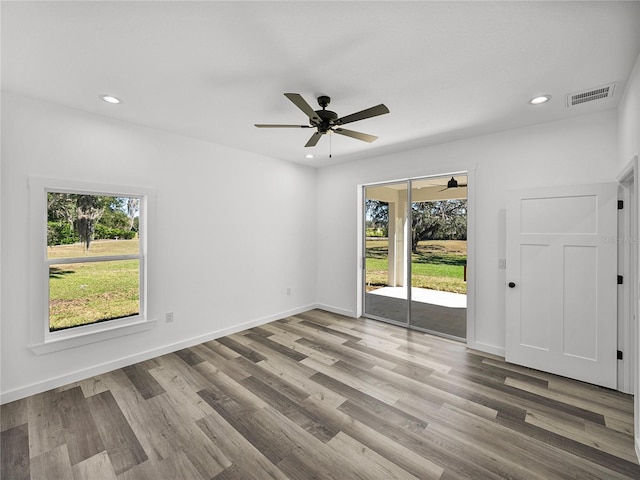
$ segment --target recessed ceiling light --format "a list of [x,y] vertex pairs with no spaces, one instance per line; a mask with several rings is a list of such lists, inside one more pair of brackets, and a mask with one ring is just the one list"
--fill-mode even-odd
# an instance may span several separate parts
[[307,154],[306,153],[305,158],[310,159],[314,158],[314,155],[312,154]]
[[551,95],[543,95],[532,98],[529,102],[529,103],[533,105],[537,105],[545,103],[549,101],[552,97]]
[[122,103],[122,101],[118,98],[111,95],[100,95],[100,98],[107,103],[116,104]]

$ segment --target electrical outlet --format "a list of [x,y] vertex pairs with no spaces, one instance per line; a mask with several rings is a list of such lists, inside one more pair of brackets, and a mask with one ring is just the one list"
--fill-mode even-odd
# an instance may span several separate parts
[[172,312],[167,312],[165,317],[165,321],[168,323],[173,322],[174,320],[174,313]]
[[501,258],[498,262],[498,269],[506,269],[506,259]]

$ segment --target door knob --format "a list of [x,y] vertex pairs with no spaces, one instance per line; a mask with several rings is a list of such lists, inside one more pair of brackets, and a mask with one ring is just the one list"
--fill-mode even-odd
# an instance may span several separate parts
[[508,284],[509,288],[513,288],[517,285],[513,282],[509,282]]

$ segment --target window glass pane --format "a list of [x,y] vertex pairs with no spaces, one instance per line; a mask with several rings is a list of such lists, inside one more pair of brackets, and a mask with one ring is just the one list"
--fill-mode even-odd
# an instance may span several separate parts
[[466,338],[467,314],[466,280],[467,224],[467,177],[462,174],[454,177],[433,177],[412,182],[411,201],[411,279],[411,325],[428,331],[458,338]]
[[366,262],[365,281],[365,314],[395,322],[406,323],[408,318],[407,291],[407,248],[406,244],[408,191],[406,182],[367,187],[365,193],[366,242],[365,247]]
[[140,297],[139,292],[139,274],[140,264],[139,260],[122,260],[120,261],[102,261],[82,263],[52,265],[49,269],[49,327],[51,331],[139,314]]
[[47,192],[47,255],[48,259],[95,256],[139,254],[138,236],[140,199],[136,197],[124,197],[74,194],[61,192]]

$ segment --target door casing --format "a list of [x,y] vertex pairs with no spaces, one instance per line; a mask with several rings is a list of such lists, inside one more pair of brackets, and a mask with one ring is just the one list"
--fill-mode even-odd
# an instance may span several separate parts
[[623,257],[619,265],[624,269],[620,272],[624,277],[624,282],[620,291],[621,298],[619,303],[622,307],[618,320],[619,327],[622,331],[622,344],[618,346],[623,350],[624,358],[620,366],[622,371],[619,377],[618,389],[625,392],[634,394],[634,430],[636,454],[640,460],[640,318],[640,294],[639,290],[640,276],[640,203],[640,176],[638,156],[636,154],[621,171],[617,178],[620,185],[621,200],[625,202],[624,208],[621,212],[621,220],[624,224],[621,230],[622,238],[619,239],[620,253]]

